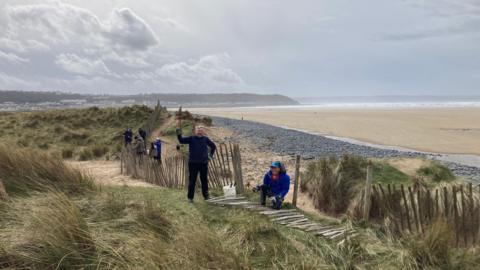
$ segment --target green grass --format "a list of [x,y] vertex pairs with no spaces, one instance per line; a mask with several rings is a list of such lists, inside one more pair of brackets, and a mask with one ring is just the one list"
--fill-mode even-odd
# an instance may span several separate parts
[[[116,108],[101,108],[94,107],[86,109],[73,109],[27,112],[3,113],[0,119],[0,141],[10,145],[17,145],[21,147],[37,148],[69,158],[81,159],[102,157],[106,155],[116,154],[123,141],[123,132],[128,127],[132,128],[135,133],[145,122],[153,110],[145,106],[136,106]],[[88,147],[87,152],[93,152],[90,154],[81,152]]]
[[[445,227],[435,227],[433,231],[402,241],[374,230],[357,228],[360,236],[340,243],[331,242],[304,232],[272,223],[267,217],[248,210],[208,205],[198,193],[194,204],[188,204],[185,190],[144,187],[111,187],[93,188],[84,184],[88,177],[65,166],[62,160],[47,156],[28,155],[24,151],[14,155],[14,162],[8,161],[0,150],[1,179],[5,182],[10,198],[0,203],[0,267],[14,269],[422,269],[448,265],[452,269],[474,269],[480,260],[479,254],[445,247]],[[26,192],[20,193],[12,185],[21,180],[29,185],[21,185]],[[341,221],[330,219],[326,223],[340,223]],[[353,160],[343,161],[350,166],[354,164]],[[34,169],[25,174],[26,167]],[[344,225],[350,224],[346,219]]]
[[133,187],[107,187],[99,191],[69,198],[59,193],[46,193],[12,199],[1,211],[0,228],[1,246],[0,251],[0,265],[13,267],[38,269],[49,268],[67,269],[84,267],[98,269],[114,268],[120,269],[216,269],[421,269],[446,265],[460,269],[474,269],[474,263],[479,261],[478,255],[450,248],[446,251],[439,233],[428,234],[410,239],[404,243],[369,230],[361,231],[360,237],[339,244],[315,237],[304,232],[274,224],[265,217],[247,210],[211,206],[198,198],[193,205],[186,202],[184,190]]
[[410,177],[406,174],[397,169],[386,162],[382,161],[375,161],[373,169],[373,181],[377,183],[384,184],[406,184],[410,183]]
[[450,182],[454,180],[455,180],[455,176],[451,170],[449,168],[442,164],[438,162],[429,162],[431,163],[427,165],[422,167],[417,170],[417,174],[421,177],[422,177],[426,180],[435,183],[446,182]]
[[[308,193],[312,197],[315,207],[320,210],[336,215],[345,213],[364,186],[366,181],[366,170],[368,163],[367,159],[358,156],[344,155],[341,159],[331,158],[323,159],[309,163],[306,170],[302,175],[301,190]],[[411,178],[407,175],[383,161],[373,161],[373,177],[374,182],[382,184],[399,183],[409,183]]]
[[0,179],[3,183],[8,194],[24,194],[35,191],[58,190],[72,194],[79,194],[94,189],[93,181],[90,177],[79,172],[67,166],[60,157],[53,156],[43,151],[39,150],[23,148],[16,148],[0,145]]

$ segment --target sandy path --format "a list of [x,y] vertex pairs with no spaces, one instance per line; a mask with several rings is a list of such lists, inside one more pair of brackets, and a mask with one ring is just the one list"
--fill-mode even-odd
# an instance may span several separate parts
[[120,174],[120,161],[108,161],[96,160],[94,161],[66,161],[67,164],[82,171],[91,175],[95,179],[96,183],[103,185],[110,185],[140,187],[154,187],[154,185],[132,178],[132,177]]
[[357,139],[361,141],[384,145],[403,147],[423,151],[441,153],[480,154],[480,108],[436,108],[414,109],[299,109],[292,108],[288,109],[258,109],[253,108],[245,109],[232,108],[212,109],[194,109],[193,112],[209,115],[249,120],[304,130],[321,134]]

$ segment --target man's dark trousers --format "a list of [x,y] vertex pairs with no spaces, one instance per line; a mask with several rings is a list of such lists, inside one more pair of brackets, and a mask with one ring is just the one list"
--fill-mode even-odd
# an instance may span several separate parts
[[195,191],[196,181],[198,174],[200,174],[200,178],[203,197],[207,200],[209,196],[208,191],[208,163],[191,163],[190,161],[189,166],[189,176],[188,195],[188,199],[193,199]]

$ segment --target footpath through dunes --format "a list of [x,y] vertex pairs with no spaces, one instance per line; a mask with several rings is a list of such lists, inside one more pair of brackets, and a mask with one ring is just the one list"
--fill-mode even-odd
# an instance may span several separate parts
[[[212,117],[214,125],[230,129],[236,133],[236,137],[249,141],[257,145],[259,150],[269,152],[273,152],[282,155],[291,155],[300,154],[305,159],[329,156],[334,156],[338,157],[347,154],[351,154],[364,157],[377,158],[423,158],[438,159],[439,155],[433,155],[419,152],[380,148],[337,140],[318,135],[296,130],[283,128],[256,122],[219,117]],[[480,167],[470,166],[457,163],[443,161],[456,175],[472,181],[476,183],[480,183]]]
[[65,161],[67,165],[79,170],[84,173],[92,177],[96,183],[100,185],[117,186],[144,187],[155,187],[155,185],[150,184],[146,182],[138,180],[126,175],[122,175],[120,169],[120,161],[108,161],[96,160],[94,161]]

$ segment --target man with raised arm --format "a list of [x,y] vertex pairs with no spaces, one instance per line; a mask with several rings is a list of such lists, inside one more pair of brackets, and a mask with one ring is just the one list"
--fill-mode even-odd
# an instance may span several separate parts
[[209,159],[213,158],[216,149],[216,145],[205,135],[205,131],[203,127],[197,125],[193,136],[186,137],[182,137],[181,123],[179,118],[178,128],[176,130],[179,143],[189,145],[189,161],[188,163],[189,169],[188,200],[191,204],[193,202],[195,190],[196,180],[199,173],[200,177],[202,192],[202,194],[205,200],[209,198],[208,187],[208,163]]

